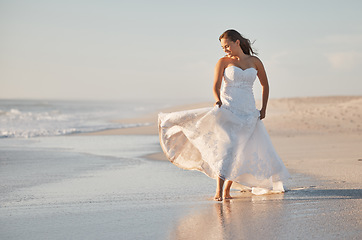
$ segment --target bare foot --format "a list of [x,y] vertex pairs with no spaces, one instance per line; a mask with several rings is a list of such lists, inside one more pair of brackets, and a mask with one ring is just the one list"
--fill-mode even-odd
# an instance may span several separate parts
[[216,193],[214,197],[214,200],[217,201],[222,201],[223,199],[221,193],[222,192],[216,191]]
[[224,199],[222,197],[217,194],[216,196],[215,194],[214,200],[217,201],[221,201]]
[[224,194],[224,199],[232,199],[232,196],[228,193],[229,194]]

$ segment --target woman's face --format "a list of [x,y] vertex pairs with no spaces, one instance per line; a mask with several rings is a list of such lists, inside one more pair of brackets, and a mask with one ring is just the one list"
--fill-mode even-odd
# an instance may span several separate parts
[[224,51],[227,55],[228,57],[233,56],[237,55],[237,54],[241,49],[239,44],[239,40],[237,40],[234,42],[228,39],[224,38],[223,37],[220,41],[222,47]]

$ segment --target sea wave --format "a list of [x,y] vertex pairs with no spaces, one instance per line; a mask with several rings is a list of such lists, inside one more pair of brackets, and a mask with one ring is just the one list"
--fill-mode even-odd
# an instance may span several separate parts
[[85,133],[101,131],[108,130],[124,128],[128,128],[144,126],[150,125],[152,123],[136,123],[132,124],[123,124],[116,126],[111,127],[107,126],[98,126],[78,128],[51,129],[47,128],[22,129],[0,129],[0,138],[31,138],[36,137],[55,136],[71,134]]
[[125,118],[129,116],[133,116],[135,112],[144,111],[143,106],[113,105],[108,103],[68,102],[64,101],[60,102],[51,102],[47,104],[40,104],[36,102],[21,101],[9,102],[0,101],[0,138],[29,138],[43,136],[55,136],[78,133],[82,133],[99,131],[111,129],[126,128],[148,125],[150,123],[139,123],[125,124],[119,123],[113,120]]

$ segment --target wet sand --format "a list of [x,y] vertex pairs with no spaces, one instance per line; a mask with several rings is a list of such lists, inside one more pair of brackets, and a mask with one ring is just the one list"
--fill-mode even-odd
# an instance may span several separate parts
[[[147,122],[149,126],[138,128],[114,130],[96,133],[50,138],[24,139],[22,143],[0,140],[0,239],[7,239],[360,239],[362,235],[362,191],[361,187],[362,153],[361,109],[362,97],[330,97],[324,98],[279,99],[270,101],[267,118],[264,122],[278,151],[293,177],[284,183],[288,192],[281,194],[256,196],[246,192],[232,191],[233,200],[214,203],[212,199],[216,182],[202,173],[182,170],[164,160],[158,141],[155,114],[143,118],[127,120],[134,123]],[[164,110],[164,112],[208,106],[206,103]]]

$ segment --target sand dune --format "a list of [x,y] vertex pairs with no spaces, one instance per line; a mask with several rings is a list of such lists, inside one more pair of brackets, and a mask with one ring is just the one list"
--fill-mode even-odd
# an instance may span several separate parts
[[268,107],[268,115],[265,121],[265,123],[269,131],[276,134],[302,134],[329,133],[362,133],[362,97],[311,97],[309,98],[292,98],[271,100]]

